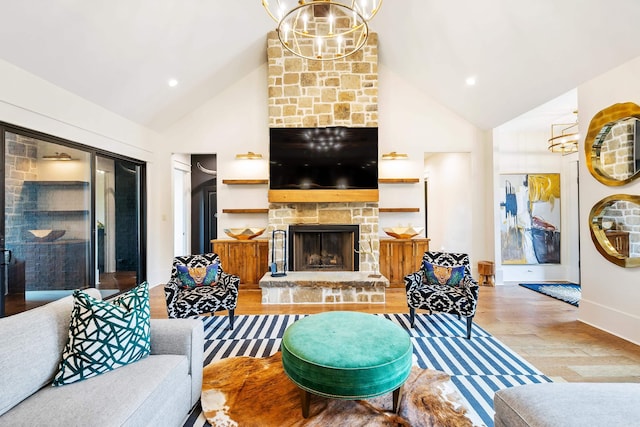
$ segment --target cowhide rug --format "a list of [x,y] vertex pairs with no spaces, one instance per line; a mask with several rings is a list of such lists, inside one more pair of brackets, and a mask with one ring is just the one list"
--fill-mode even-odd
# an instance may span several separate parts
[[220,360],[205,367],[203,374],[202,406],[204,415],[212,426],[261,426],[332,426],[343,425],[352,427],[357,426],[443,426],[447,427],[472,426],[457,392],[449,380],[449,375],[443,372],[413,367],[410,376],[404,386],[398,414],[390,413],[392,402],[391,393],[376,398],[358,401],[330,399],[312,395],[308,419],[303,419],[301,411],[300,389],[292,383],[283,371],[280,352],[268,358],[236,357]]

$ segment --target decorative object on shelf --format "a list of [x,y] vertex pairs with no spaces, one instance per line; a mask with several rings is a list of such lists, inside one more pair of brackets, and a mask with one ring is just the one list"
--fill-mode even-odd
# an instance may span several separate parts
[[384,228],[383,227],[383,231],[388,235],[397,239],[409,239],[417,235],[423,231],[424,227],[401,226],[396,227]]
[[576,119],[574,123],[552,124],[551,127],[551,137],[548,141],[548,150],[555,153],[560,153],[564,155],[577,152],[580,135],[578,131],[577,111],[573,111],[576,115]]
[[273,20],[278,24],[276,30],[283,47],[295,55],[306,59],[317,60],[334,60],[346,57],[356,52],[366,43],[369,33],[368,23],[375,15],[382,4],[382,0],[363,1],[351,0],[314,0],[308,1],[262,0],[262,5]]
[[263,155],[259,153],[255,153],[251,151],[246,152],[248,153],[244,153],[236,154],[235,159],[240,160],[259,160],[263,159]]
[[62,152],[55,152],[55,154],[53,155],[45,155],[41,158],[44,160],[51,161],[67,161],[76,160],[78,159],[73,159],[68,153]]
[[388,153],[382,154],[381,159],[384,160],[404,160],[408,159],[408,154],[404,153],[398,153],[395,151],[393,151]]
[[242,228],[234,228],[224,229],[224,232],[229,236],[236,239],[241,240],[249,240],[261,235],[264,232],[265,228],[257,227],[246,227]]
[[628,184],[640,177],[640,106],[631,102],[615,104],[600,111],[591,120],[585,141],[585,156],[587,168],[595,179],[608,186],[619,186]]
[[39,229],[37,230],[26,230],[24,234],[25,240],[33,242],[51,242],[63,237],[67,230]]
[[[286,244],[287,238],[287,234],[285,230],[273,230],[271,244],[271,260],[270,269],[272,277],[286,276],[287,264],[287,248]],[[276,252],[281,253],[279,258]],[[276,248],[278,245],[279,249]]]

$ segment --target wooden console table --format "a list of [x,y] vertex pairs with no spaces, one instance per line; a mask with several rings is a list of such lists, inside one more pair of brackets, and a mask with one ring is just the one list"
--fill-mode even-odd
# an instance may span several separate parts
[[387,277],[392,287],[404,287],[404,276],[411,273],[419,270],[422,258],[424,252],[429,250],[429,238],[415,238],[413,239],[380,239],[380,270],[381,274]]
[[239,276],[244,288],[252,288],[259,289],[258,284],[260,279],[269,269],[268,239],[236,240],[226,239],[228,240],[211,240],[212,247],[212,251],[218,254],[221,260],[223,270],[228,273]]

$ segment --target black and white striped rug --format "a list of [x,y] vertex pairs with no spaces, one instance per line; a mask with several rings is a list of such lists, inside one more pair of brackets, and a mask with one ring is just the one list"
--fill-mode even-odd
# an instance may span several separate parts
[[[477,325],[473,325],[471,340],[465,339],[465,322],[447,314],[416,314],[415,328],[410,328],[408,314],[382,314],[408,331],[414,346],[414,363],[421,367],[447,372],[471,412],[470,417],[476,425],[493,426],[493,395],[497,390],[523,384],[550,382],[552,381],[514,352]],[[283,333],[288,326],[306,315],[245,315],[236,317],[234,331],[228,331],[228,320],[226,316],[203,317],[205,333],[204,365],[223,358],[239,356],[268,357],[278,351]],[[184,426],[189,427],[209,426],[198,405],[193,411]]]

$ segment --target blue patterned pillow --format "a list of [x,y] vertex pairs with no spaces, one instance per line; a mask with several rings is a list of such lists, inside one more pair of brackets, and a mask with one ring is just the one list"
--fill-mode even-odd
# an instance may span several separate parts
[[189,267],[182,265],[177,265],[177,277],[183,288],[188,289],[203,286],[210,286],[216,284],[218,276],[218,263],[214,263],[204,267]]
[[428,284],[458,286],[464,277],[465,270],[465,266],[459,266],[453,267],[436,265],[424,260],[423,265],[426,280]]
[[58,370],[53,382],[53,386],[60,386],[90,378],[140,360],[150,354],[150,319],[149,288],[146,281],[131,290],[109,301],[97,300],[81,290],[74,291],[74,304],[71,315],[68,340],[63,351]]

